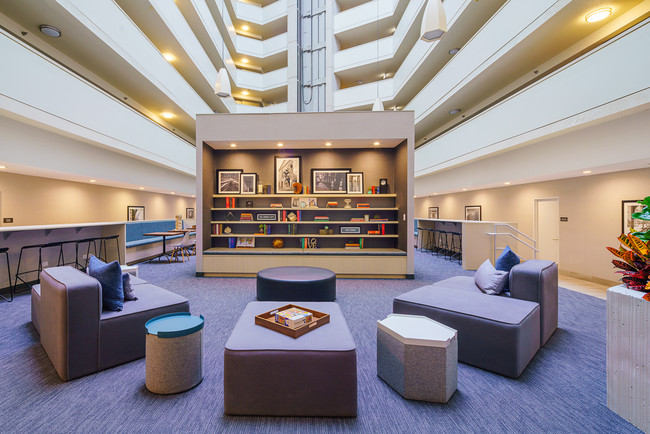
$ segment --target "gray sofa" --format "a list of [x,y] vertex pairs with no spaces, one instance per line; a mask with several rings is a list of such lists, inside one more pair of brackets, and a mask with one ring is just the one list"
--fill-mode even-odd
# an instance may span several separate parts
[[66,266],[44,269],[41,274],[41,284],[32,290],[32,322],[40,334],[40,341],[60,378],[67,381],[140,358],[145,356],[145,322],[156,316],[176,312],[189,312],[189,301],[185,298],[131,275],[133,287],[138,300],[125,302],[123,310],[118,312],[102,310],[101,285],[96,279],[72,267]]
[[512,268],[509,277],[510,295],[486,295],[474,283],[473,277],[458,276],[410,291],[395,298],[393,302],[393,313],[424,315],[458,330],[458,359],[462,362],[514,378],[519,377],[539,348],[545,344],[558,326],[558,276],[557,265],[552,261],[529,260]]

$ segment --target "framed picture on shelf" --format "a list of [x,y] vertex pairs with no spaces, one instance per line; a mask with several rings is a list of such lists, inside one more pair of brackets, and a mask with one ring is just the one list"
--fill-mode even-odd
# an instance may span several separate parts
[[438,219],[439,217],[439,208],[437,207],[429,207],[428,210],[428,218],[431,219]]
[[465,220],[472,221],[481,221],[481,206],[477,206],[475,205],[473,206],[465,206]]
[[257,178],[257,173],[241,173],[241,194],[249,194],[251,195],[256,194]]
[[275,156],[274,176],[275,188],[275,194],[293,194],[294,192],[293,184],[297,182],[301,183],[301,156]]
[[316,194],[319,193],[323,194],[326,193],[340,193],[347,194],[347,174],[352,171],[349,169],[311,169],[312,187],[312,192]]
[[622,233],[626,235],[632,232],[644,232],[650,230],[650,221],[636,220],[632,218],[632,214],[642,212],[645,206],[638,201],[634,200],[624,200],[622,203]]
[[363,194],[364,192],[363,172],[348,172],[347,175],[347,194]]
[[143,206],[127,206],[127,221],[144,221],[145,219],[145,207]]
[[255,238],[253,237],[237,237],[236,246],[238,248],[254,248],[255,246]]
[[186,208],[186,218],[189,219],[194,219],[195,217],[195,209],[193,208]]
[[217,194],[240,194],[241,190],[241,178],[242,170],[217,170]]

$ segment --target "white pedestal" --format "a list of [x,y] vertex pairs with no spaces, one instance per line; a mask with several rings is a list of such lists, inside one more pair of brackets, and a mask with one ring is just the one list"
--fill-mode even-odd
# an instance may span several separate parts
[[622,285],[607,289],[607,404],[610,409],[645,432],[650,432],[650,303],[642,298],[645,293],[627,289]]
[[121,270],[123,273],[127,273],[131,274],[136,277],[138,277],[138,266],[136,265],[119,265],[121,266]]

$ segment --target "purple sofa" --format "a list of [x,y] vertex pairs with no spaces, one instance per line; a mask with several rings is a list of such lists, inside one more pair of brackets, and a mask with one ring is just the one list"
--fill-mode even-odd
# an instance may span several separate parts
[[145,356],[145,323],[153,317],[172,312],[189,312],[189,303],[186,298],[131,276],[134,291],[139,300],[125,302],[123,311],[115,312],[102,310],[101,285],[96,279],[70,266],[44,269],[41,274],[41,284],[32,291],[32,322],[39,332],[41,343],[60,378],[67,381],[140,358]]

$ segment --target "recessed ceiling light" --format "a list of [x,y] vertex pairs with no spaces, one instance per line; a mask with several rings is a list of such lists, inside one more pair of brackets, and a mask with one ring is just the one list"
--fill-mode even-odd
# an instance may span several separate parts
[[161,116],[167,119],[170,119],[174,117],[174,114],[169,112],[164,112],[160,114],[162,115]]
[[467,188],[463,188],[462,191],[467,191]]
[[62,33],[59,29],[53,26],[44,24],[39,26],[40,31],[44,34],[51,37],[60,37]]
[[97,181],[94,179],[90,179],[89,181],[90,183],[94,183]]
[[277,145],[278,147],[282,147],[283,145],[283,143],[278,143]]
[[458,114],[461,110],[460,108],[456,108],[456,109],[449,110],[449,114]]
[[601,8],[593,11],[587,14],[585,17],[586,22],[590,23],[600,21],[610,16],[612,12],[612,8],[606,7],[608,8]]
[[591,174],[592,172],[592,170],[583,170],[582,173],[585,174]]
[[242,91],[242,95],[246,96],[250,94],[249,93],[248,91]]
[[242,63],[246,64],[250,61],[246,58],[242,58],[241,61]]
[[512,183],[508,182],[504,182],[505,185],[509,185]]
[[176,60],[176,58],[173,54],[169,53],[164,53],[162,54],[166,61],[167,60],[168,62],[172,62]]
[[171,191],[173,192],[170,192],[170,194],[175,195],[175,192]]
[[380,142],[376,141],[378,142],[374,142],[373,145],[375,146],[379,146],[380,144]]
[[460,48],[453,48],[449,50],[449,54],[452,55],[454,55],[459,52]]
[[0,169],[6,169],[6,166],[4,165],[0,165]]
[[234,143],[233,143],[229,145],[231,146],[230,147],[234,148],[238,145]]
[[190,196],[195,197],[197,196],[194,194]]
[[329,147],[333,145],[332,144],[328,142],[329,143],[325,143],[325,146]]
[[247,31],[251,28],[247,25],[243,25],[242,28],[242,30]]
[[434,192],[433,195],[438,195],[438,193],[436,192]]
[[140,190],[144,190],[144,187],[140,186],[142,187],[139,187]]

